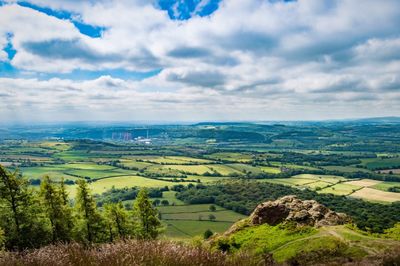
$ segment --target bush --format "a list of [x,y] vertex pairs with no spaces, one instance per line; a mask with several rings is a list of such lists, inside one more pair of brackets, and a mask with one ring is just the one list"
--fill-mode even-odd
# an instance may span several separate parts
[[203,237],[204,235],[204,239],[207,239],[211,237],[214,233],[209,229],[208,229],[204,232]]

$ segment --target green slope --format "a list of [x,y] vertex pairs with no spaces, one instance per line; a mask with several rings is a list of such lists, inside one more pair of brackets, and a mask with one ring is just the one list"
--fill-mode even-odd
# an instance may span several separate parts
[[257,226],[247,226],[245,222],[238,231],[233,233],[215,237],[211,242],[212,248],[234,253],[241,251],[250,252],[261,257],[270,256],[278,263],[287,262],[292,262],[301,263],[299,265],[316,263],[343,262],[357,261],[367,257],[381,256],[393,250],[400,251],[400,242],[398,241],[374,237],[352,229],[350,226],[330,226],[317,228],[306,226],[302,227],[298,227],[288,224],[283,224],[272,226],[265,224]]

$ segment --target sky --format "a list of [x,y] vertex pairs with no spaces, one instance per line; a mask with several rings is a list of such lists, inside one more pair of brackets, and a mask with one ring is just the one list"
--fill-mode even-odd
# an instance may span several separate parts
[[60,0],[0,1],[0,122],[24,122],[121,121],[249,121],[338,119],[385,116],[400,116],[400,0],[204,0]]

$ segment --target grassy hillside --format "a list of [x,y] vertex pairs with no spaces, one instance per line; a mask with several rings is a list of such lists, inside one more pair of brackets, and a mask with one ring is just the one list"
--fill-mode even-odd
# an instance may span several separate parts
[[[248,252],[256,256],[264,257],[269,256],[278,263],[289,262],[299,265],[318,263],[330,263],[328,262],[342,263],[363,260],[361,259],[383,256],[384,253],[390,254],[400,251],[400,242],[398,241],[374,237],[354,230],[349,226],[332,226],[317,228],[307,226],[297,227],[291,224],[281,224],[274,226],[266,224],[255,226],[245,226],[242,222],[242,228],[232,234],[219,236],[214,238],[211,243],[212,248],[216,250],[222,250],[234,254],[239,252]],[[397,256],[396,260],[400,261],[400,256]]]

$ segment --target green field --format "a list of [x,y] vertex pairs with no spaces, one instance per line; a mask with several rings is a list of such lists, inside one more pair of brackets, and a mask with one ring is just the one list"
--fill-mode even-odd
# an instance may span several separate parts
[[249,154],[238,153],[230,152],[217,152],[219,153],[214,153],[210,155],[207,155],[208,158],[215,160],[222,160],[238,162],[248,162],[252,160],[252,156]]
[[139,162],[135,160],[124,159],[120,159],[122,165],[126,167],[130,167],[139,169],[145,169],[147,167],[152,165],[151,163],[143,162]]
[[[118,177],[106,178],[93,182],[89,185],[92,190],[92,192],[96,194],[100,194],[113,187],[117,188],[132,187],[136,186],[139,187],[158,187],[171,186],[177,184],[183,184],[179,182],[171,182],[160,180],[147,178],[139,176],[120,176]],[[71,197],[75,197],[75,193],[76,185],[71,185],[73,186],[68,186]],[[187,185],[186,181],[184,184]]]
[[180,171],[180,172],[185,173],[201,175],[205,174],[207,172],[211,172],[210,168],[204,165],[163,165],[162,168],[166,169],[170,169]]
[[294,178],[309,179],[315,180],[322,181],[334,184],[339,183],[337,182],[348,180],[345,178],[340,176],[326,175],[305,174],[304,174],[302,174],[294,176]]
[[263,166],[261,167],[260,167],[262,171],[267,172],[265,173],[269,173],[276,174],[281,173],[281,169],[280,168],[274,167]]
[[363,187],[351,185],[343,183],[340,183],[335,185],[318,191],[320,193],[328,193],[338,195],[349,195],[353,193],[357,190],[361,189]]
[[[186,238],[201,235],[208,229],[212,230],[214,232],[222,232],[229,228],[233,223],[246,217],[245,216],[223,208],[216,206],[216,211],[214,212],[209,211],[210,204],[199,204],[195,205],[190,205],[158,207],[164,225],[167,225],[165,235],[169,237],[178,238]],[[215,216],[215,221],[209,221],[209,215],[211,214]]]
[[372,186],[372,188],[373,188],[384,191],[388,191],[389,188],[396,187],[400,187],[400,182],[393,182],[385,181],[383,182],[382,182],[378,184]]
[[195,236],[202,236],[206,230],[210,229],[213,232],[222,233],[228,229],[233,224],[230,222],[221,222],[203,221],[181,220],[172,220],[164,221],[161,222],[165,225],[166,230],[165,231],[165,237],[169,238],[173,238],[184,239],[191,238]]
[[323,168],[330,171],[336,171],[352,173],[357,172],[371,172],[370,170],[362,168],[355,167],[349,166],[324,166]]
[[381,158],[362,159],[362,165],[366,167],[370,170],[382,169],[389,168],[399,167],[400,169],[400,157],[391,158],[387,158],[379,157]]
[[[154,198],[151,200],[159,199],[160,201],[162,200],[166,200],[168,201],[170,205],[176,205],[174,206],[184,205],[184,202],[181,201],[176,198],[175,195],[178,192],[172,191],[164,191],[162,195],[162,198]],[[162,208],[161,206],[160,208]]]
[[40,179],[45,176],[47,175],[55,180],[61,180],[62,176],[65,179],[75,180],[77,178],[76,177],[68,175],[69,174],[65,173],[65,168],[61,167],[63,166],[55,166],[33,167],[23,167],[19,168],[19,169],[25,178],[30,179]]
[[243,173],[248,172],[249,174],[249,172],[253,174],[259,174],[263,173],[262,169],[257,167],[256,167],[246,164],[240,163],[242,164],[237,163],[235,164],[228,164],[228,166],[232,167],[234,169]]
[[208,168],[214,172],[216,172],[215,171],[224,176],[229,176],[233,174],[240,174],[242,173],[238,170],[233,168],[233,167],[226,165],[218,164],[215,164],[211,165],[207,165]]

